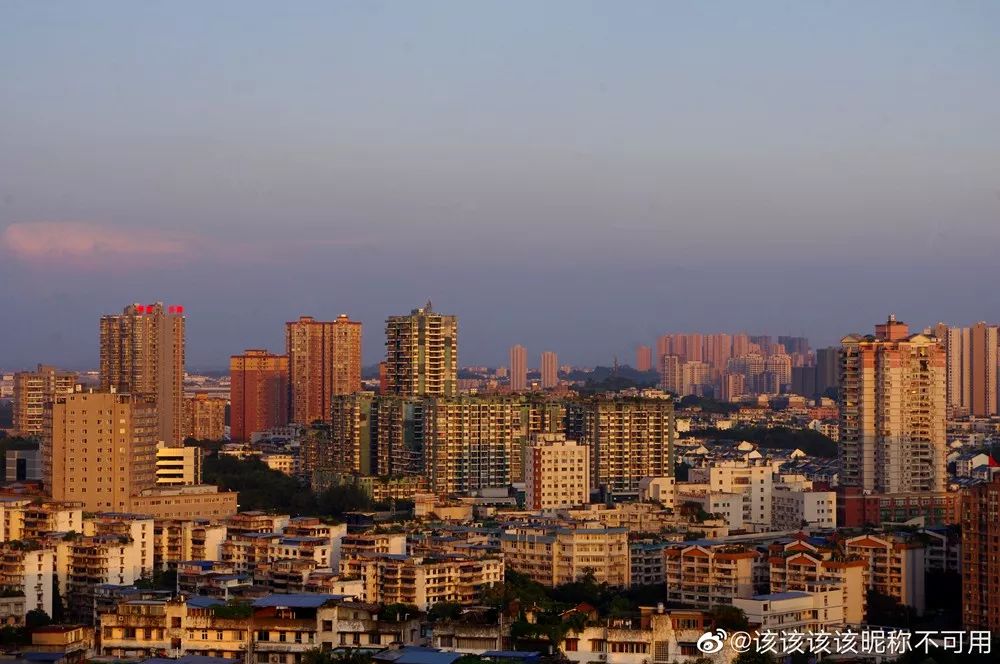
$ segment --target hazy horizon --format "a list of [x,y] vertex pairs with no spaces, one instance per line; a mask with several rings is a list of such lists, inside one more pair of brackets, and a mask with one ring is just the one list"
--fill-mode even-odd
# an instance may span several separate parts
[[41,362],[82,369],[97,366],[99,316],[137,301],[185,304],[189,368],[224,368],[229,355],[254,346],[282,351],[285,320],[346,314],[365,323],[364,364],[380,359],[384,319],[432,301],[436,310],[459,316],[460,364],[505,365],[509,346],[524,344],[532,367],[545,349],[571,365],[634,364],[634,348],[668,332],[737,332],[807,336],[814,347],[830,345],[849,332],[868,332],[890,312],[919,330],[940,320],[960,325],[1000,320],[1000,265],[994,255],[1000,239],[1000,5],[990,2],[758,3],[416,2],[3,3],[0,11],[0,168],[0,298],[10,316],[0,331],[0,368],[24,368]]

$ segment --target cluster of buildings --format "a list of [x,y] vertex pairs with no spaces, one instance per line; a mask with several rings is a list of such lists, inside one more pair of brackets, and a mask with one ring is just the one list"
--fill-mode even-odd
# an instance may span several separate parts
[[[729,407],[680,411],[665,390],[634,389],[586,396],[559,389],[556,355],[542,354],[541,392],[528,389],[526,349],[511,348],[509,390],[465,391],[458,377],[458,320],[426,306],[386,320],[386,351],[376,390],[361,381],[361,324],[344,316],[329,322],[306,317],[287,323],[285,355],[252,349],[230,358],[230,443],[218,453],[256,457],[315,490],[350,481],[379,501],[412,500],[412,514],[351,514],[343,525],[303,516],[238,512],[238,495],[201,483],[202,448],[182,446],[187,436],[223,439],[226,401],[206,392],[184,395],[184,308],[131,304],[119,315],[102,317],[99,384],[85,389],[76,374],[44,366],[14,375],[15,428],[41,440],[36,459],[11,449],[5,462],[15,481],[0,501],[0,618],[19,624],[33,608],[95,626],[89,651],[117,658],[211,656],[293,664],[310,648],[409,646],[480,655],[512,647],[510,621],[447,620],[428,629],[426,613],[441,603],[458,605],[470,617],[481,610],[484,594],[514,571],[549,589],[585,578],[616,588],[659,586],[665,606],[644,608],[629,618],[590,615],[594,607],[576,607],[590,619],[564,635],[558,647],[574,662],[686,661],[701,656],[694,644],[718,605],[736,606],[761,629],[828,630],[868,622],[872,592],[922,615],[927,609],[926,575],[954,574],[962,577],[962,621],[969,628],[1000,630],[998,462],[981,447],[996,440],[996,327],[938,328],[915,333],[891,316],[870,335],[846,335],[838,349],[812,352],[803,338],[736,335],[667,335],[636,353],[639,369],[660,368],[663,389],[676,394],[721,395]],[[837,442],[835,458],[716,439],[706,433],[740,427],[812,429]],[[173,588],[144,589],[166,573]],[[41,494],[20,483],[37,475]],[[413,615],[386,610],[392,606],[413,607]],[[820,395],[836,386],[839,403]]]
[[713,396],[724,401],[735,401],[744,396],[778,394],[794,390],[798,394],[811,398],[820,395],[837,386],[836,348],[819,349],[815,354],[810,351],[808,340],[804,337],[756,335],[719,333],[713,334],[665,334],[657,340],[655,352],[648,346],[639,346],[636,351],[636,367],[641,371],[657,370],[661,375],[661,388],[677,395]]

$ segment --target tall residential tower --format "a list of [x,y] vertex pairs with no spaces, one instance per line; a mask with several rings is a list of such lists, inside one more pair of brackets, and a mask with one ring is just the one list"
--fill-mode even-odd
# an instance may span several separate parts
[[456,316],[435,313],[429,301],[425,307],[412,310],[409,315],[390,316],[386,322],[386,352],[385,393],[403,396],[453,396],[457,391],[458,343],[458,325]]
[[527,389],[527,349],[521,345],[515,345],[509,350],[510,368],[510,387],[512,392],[519,392]]
[[126,306],[122,314],[102,316],[100,323],[100,381],[102,390],[111,390],[154,399],[158,418],[158,438],[169,445],[180,444],[183,439],[183,382],[185,370],[185,320],[183,307],[172,305],[168,307],[158,302],[150,305],[134,304]]
[[329,422],[332,397],[358,392],[361,388],[361,350],[362,324],[342,314],[333,321],[318,321],[308,316],[302,316],[296,321],[286,323],[286,352],[289,366],[290,416],[292,423],[309,424],[316,421]]
[[288,357],[284,355],[275,355],[261,349],[248,349],[241,355],[233,355],[230,359],[231,397],[230,421],[231,425],[231,439],[235,441],[248,441],[253,434],[286,424],[288,420]]
[[920,334],[910,335],[907,326],[891,316],[885,324],[878,325],[874,336],[849,335],[843,339],[841,352],[842,400],[840,434],[841,484],[879,493],[895,493],[946,490],[946,378],[945,351],[936,337]]

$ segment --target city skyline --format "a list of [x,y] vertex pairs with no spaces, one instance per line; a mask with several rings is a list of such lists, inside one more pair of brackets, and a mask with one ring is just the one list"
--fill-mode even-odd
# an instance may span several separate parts
[[[584,368],[601,366],[610,367],[615,363],[635,368],[636,352],[639,348],[648,349],[653,361],[651,370],[660,373],[661,368],[656,365],[655,346],[663,337],[673,335],[691,335],[708,337],[720,335],[736,335],[769,337],[776,342],[782,335],[782,330],[763,334],[734,329],[725,330],[706,329],[681,332],[674,330],[660,332],[619,352],[609,353],[602,359],[581,362],[565,361],[560,351],[534,351],[520,343],[514,346],[525,348],[528,354],[526,370],[538,373],[542,368],[542,353],[555,352],[559,358],[559,366],[571,366]],[[370,371],[386,360],[384,322],[400,314],[388,314],[373,325],[357,319],[352,320],[362,325],[364,342],[361,368]],[[272,345],[249,345],[244,348],[234,348],[224,357],[204,363],[185,361],[187,371],[227,371],[230,367],[230,358],[243,353],[246,348],[261,350],[279,355],[286,352],[287,335],[286,328],[290,323],[286,321],[278,325],[280,341]],[[59,356],[58,350],[48,353],[47,357],[25,360],[22,365],[12,362],[0,363],[0,369],[15,371],[30,371],[36,366],[43,364],[70,371],[98,371],[100,363],[100,346],[89,350],[95,357],[94,361],[62,362],[50,361],[51,356]],[[907,323],[915,330],[925,331],[932,335],[951,326],[970,327],[983,324],[994,328],[998,324],[983,319],[964,321],[938,320],[924,324],[913,324],[909,318],[896,316]],[[465,349],[469,343],[463,331],[462,338],[462,352],[459,356],[459,367],[474,367],[481,366],[510,368],[510,355],[513,347],[507,346],[494,353],[497,361],[485,362],[465,358]],[[830,335],[830,343],[819,343],[809,336],[802,337],[808,342],[812,354],[822,348],[838,348],[845,335],[867,333],[858,331],[870,328],[870,321],[853,329]],[[172,305],[184,312],[185,328],[198,329],[192,322],[197,313],[182,305]],[[186,336],[186,356],[190,358],[192,336],[189,332]],[[296,314],[293,318],[316,318],[308,314]],[[129,306],[152,307],[153,304],[143,305],[139,301]],[[349,315],[342,313],[329,318],[343,319]],[[100,341],[100,329],[95,331],[95,340]],[[544,346],[559,349],[559,342]],[[155,306],[163,305],[161,300],[155,300]],[[91,320],[100,314],[90,313]],[[471,327],[463,322],[463,330]],[[451,313],[457,320],[462,317]],[[948,339],[939,337],[944,344]],[[884,317],[884,313],[874,318]],[[366,341],[374,335],[374,340]]]
[[301,3],[288,12],[263,3],[214,3],[191,15],[175,7],[108,2],[100,12],[85,5],[6,4],[0,10],[0,59],[20,64],[0,71],[4,99],[0,162],[0,299],[29,324],[0,329],[0,366],[29,368],[40,362],[74,368],[94,367],[92,313],[147,298],[185,304],[190,312],[189,366],[224,368],[227,356],[246,348],[281,349],[281,324],[303,314],[329,321],[342,312],[365,323],[365,364],[379,358],[379,322],[430,298],[463,320],[463,363],[501,364],[510,343],[555,350],[566,363],[590,365],[634,358],[634,348],[670,330],[723,330],[802,335],[822,347],[894,310],[903,320],[968,325],[1000,310],[999,270],[989,251],[1000,239],[996,119],[1000,114],[1000,47],[994,33],[1000,13],[996,3],[841,5],[763,3],[708,6],[637,2],[610,12],[599,4],[555,3],[498,5],[432,2],[386,10],[366,3]]

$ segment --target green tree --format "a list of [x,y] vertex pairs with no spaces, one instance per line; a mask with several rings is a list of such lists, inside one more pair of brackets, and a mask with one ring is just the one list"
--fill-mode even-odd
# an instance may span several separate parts
[[53,612],[52,619],[57,624],[61,624],[65,622],[65,609],[61,593],[57,574],[52,574],[53,600]]
[[384,606],[379,613],[381,619],[397,622],[418,617],[421,613],[419,609],[414,605],[397,603]]
[[743,610],[730,605],[717,605],[711,609],[711,615],[716,627],[724,629],[728,631],[746,631],[749,627],[749,623]]
[[438,602],[432,606],[428,612],[428,618],[432,623],[440,620],[454,620],[461,616],[462,608],[461,604],[450,602]]
[[25,627],[29,634],[38,628],[47,626],[52,623],[52,619],[44,610],[35,608],[27,612],[25,616]]

